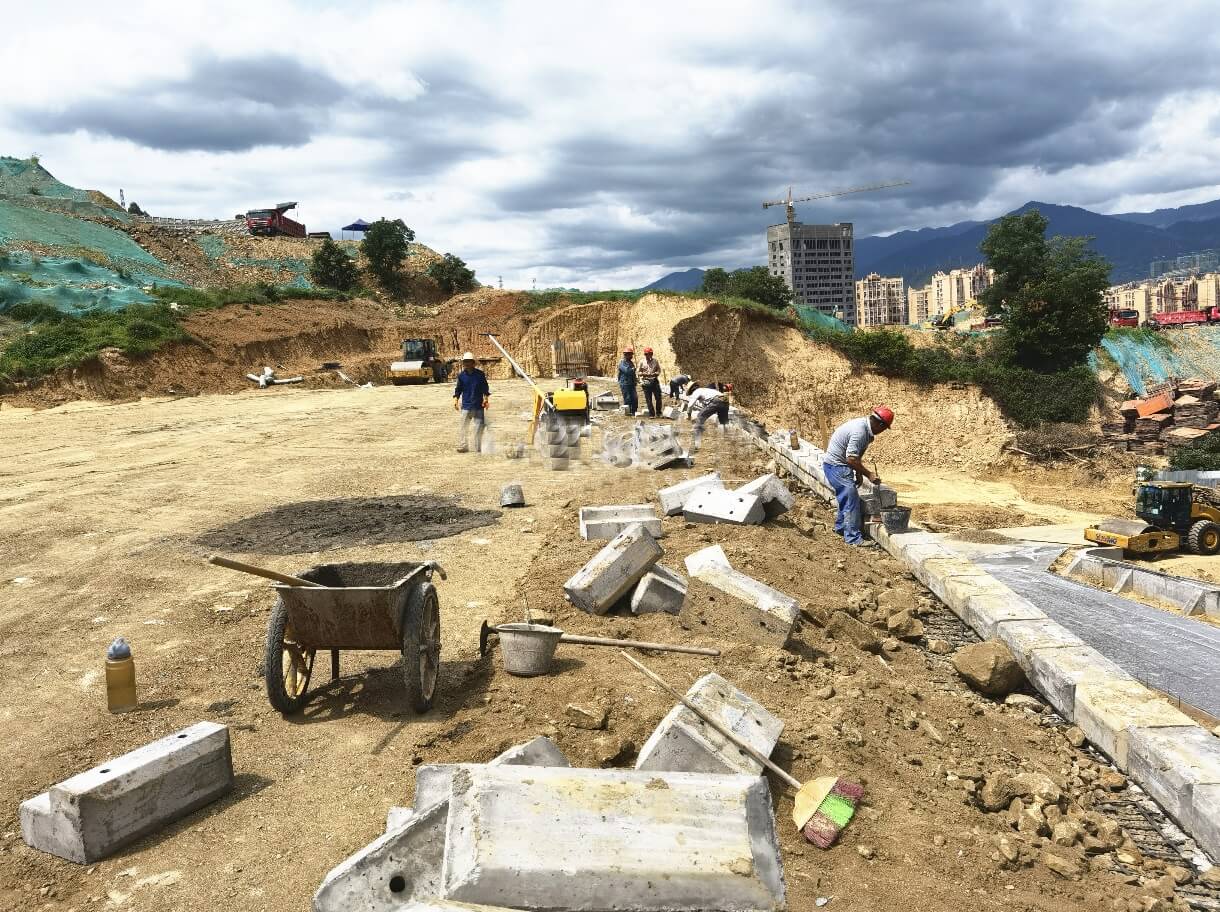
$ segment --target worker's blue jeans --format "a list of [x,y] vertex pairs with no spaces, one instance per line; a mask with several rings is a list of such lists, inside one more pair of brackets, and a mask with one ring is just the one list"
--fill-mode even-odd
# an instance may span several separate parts
[[635,385],[620,384],[623,403],[629,416],[634,416],[638,410],[638,400],[637,389]]
[[826,479],[834,491],[838,507],[834,528],[835,532],[842,535],[846,543],[852,545],[863,545],[862,524],[862,510],[855,478],[855,471],[848,466],[824,463],[823,468]]

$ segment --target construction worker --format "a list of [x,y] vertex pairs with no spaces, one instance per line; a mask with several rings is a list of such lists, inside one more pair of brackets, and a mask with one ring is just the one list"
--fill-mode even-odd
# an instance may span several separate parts
[[644,352],[644,358],[638,368],[638,373],[641,387],[644,393],[649,416],[653,418],[661,417],[662,397],[660,378],[661,368],[659,362],[655,359],[652,347],[645,347]]
[[684,374],[680,374],[669,379],[669,396],[672,401],[678,401],[687,386],[691,381],[691,376]]
[[462,413],[458,438],[457,452],[461,453],[468,452],[467,439],[469,424],[474,421],[474,452],[480,452],[485,424],[485,412],[489,404],[490,390],[485,373],[477,367],[472,353],[468,351],[462,356],[462,370],[458,373],[454,393],[454,409]]
[[708,418],[715,416],[721,428],[728,424],[729,406],[729,396],[732,390],[732,385],[718,382],[709,386],[698,388],[687,396],[688,407],[696,422],[691,451],[695,453],[700,447],[705,423]]
[[868,478],[872,484],[880,484],[881,478],[863,464],[863,455],[877,434],[889,429],[894,421],[894,411],[880,404],[867,416],[855,418],[841,424],[831,435],[823,462],[824,475],[834,491],[838,507],[834,531],[842,536],[848,545],[876,548],[876,543],[864,539],[862,533],[862,518],[858,487],[863,478]]
[[638,410],[638,400],[636,387],[637,381],[637,371],[634,362],[634,350],[630,347],[623,349],[623,357],[617,367],[617,378],[621,393],[625,413],[630,416],[634,416]]

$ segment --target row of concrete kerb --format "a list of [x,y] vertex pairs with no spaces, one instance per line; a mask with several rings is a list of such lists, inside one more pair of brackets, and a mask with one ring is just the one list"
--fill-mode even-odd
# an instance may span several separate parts
[[1064,571],[1065,575],[1107,590],[1115,594],[1130,594],[1164,603],[1187,615],[1207,615],[1220,619],[1220,587],[1135,566],[1121,559],[1123,554],[1122,548],[1098,547],[1079,550]]
[[[1005,642],[1031,682],[1056,710],[1085,733],[1086,737],[1153,798],[1213,859],[1220,860],[1220,740],[1036,607],[968,559],[940,543],[940,537],[917,529],[893,535],[880,524],[872,525],[874,539],[981,637]],[[778,464],[827,501],[834,496],[821,471],[822,450],[801,439],[798,451],[791,448],[787,434],[757,438]]]

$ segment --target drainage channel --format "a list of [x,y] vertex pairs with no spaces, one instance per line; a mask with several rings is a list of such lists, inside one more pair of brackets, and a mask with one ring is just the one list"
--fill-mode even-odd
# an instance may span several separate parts
[[[1121,825],[1144,857],[1185,868],[1196,876],[1190,883],[1177,887],[1177,895],[1197,912],[1220,912],[1220,886],[1212,886],[1198,880],[1200,869],[1207,866],[1207,857],[1193,840],[1176,825],[1142,789],[1130,783],[1125,789],[1093,804],[1093,809],[1110,817]],[[945,606],[938,603],[930,612],[920,616],[925,628],[925,640],[942,639],[956,648],[980,641],[980,637]],[[1049,706],[1035,717],[1040,726],[1065,730],[1069,724]],[[1111,869],[1127,877],[1137,877],[1149,873],[1115,860]],[[1086,744],[1081,750],[1093,761],[1103,766],[1112,766],[1107,758],[1093,746]],[[947,662],[949,657],[928,652],[930,658]]]

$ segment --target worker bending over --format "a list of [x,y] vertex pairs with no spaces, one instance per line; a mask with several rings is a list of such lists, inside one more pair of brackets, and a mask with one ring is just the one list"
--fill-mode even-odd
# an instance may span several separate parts
[[880,483],[880,477],[863,464],[862,457],[876,435],[890,428],[894,419],[894,412],[885,406],[877,406],[869,416],[851,419],[840,425],[831,435],[823,463],[825,478],[834,491],[838,507],[834,531],[842,536],[847,544],[865,547],[876,547],[875,543],[864,539],[862,533],[862,519],[858,485],[863,478],[868,478],[874,485]]
[[458,439],[457,452],[461,453],[468,452],[467,435],[470,422],[474,422],[474,452],[480,452],[485,424],[485,411],[489,404],[490,390],[485,373],[475,366],[474,355],[468,351],[462,357],[462,368],[457,377],[454,393],[454,409],[462,411]]
[[657,419],[661,414],[662,404],[661,381],[660,383],[661,366],[655,358],[651,347],[645,347],[644,352],[644,358],[638,368],[638,373],[641,387],[644,393],[649,416]]
[[638,400],[636,387],[637,381],[637,371],[633,360],[634,354],[633,348],[629,347],[623,350],[623,359],[618,363],[617,376],[625,413],[633,418],[638,410]]
[[681,396],[686,389],[691,380],[691,376],[684,374],[680,374],[669,379],[669,396],[672,401],[678,401]]
[[715,415],[721,428],[727,425],[729,413],[729,396],[732,390],[732,385],[718,382],[709,386],[698,388],[687,395],[686,400],[691,414],[695,416],[695,426],[691,451],[696,452],[700,447],[705,421]]

